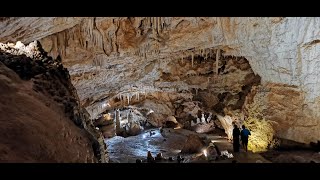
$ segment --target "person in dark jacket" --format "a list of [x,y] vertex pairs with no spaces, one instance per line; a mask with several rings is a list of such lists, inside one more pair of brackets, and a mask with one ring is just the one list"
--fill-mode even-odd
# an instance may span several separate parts
[[238,125],[234,125],[233,134],[233,148],[234,152],[239,152],[240,144],[240,140],[239,135],[240,137],[240,131],[238,127],[236,126]]
[[244,125],[242,125],[241,138],[242,143],[243,147],[247,153],[248,140],[250,134],[251,135],[250,131],[244,127],[246,126]]

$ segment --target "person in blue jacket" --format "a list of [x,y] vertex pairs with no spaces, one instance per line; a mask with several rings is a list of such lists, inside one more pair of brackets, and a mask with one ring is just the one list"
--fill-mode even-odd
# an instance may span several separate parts
[[242,125],[241,135],[241,139],[243,147],[247,153],[248,140],[250,134],[251,135],[250,131],[244,127],[246,126],[244,125]]

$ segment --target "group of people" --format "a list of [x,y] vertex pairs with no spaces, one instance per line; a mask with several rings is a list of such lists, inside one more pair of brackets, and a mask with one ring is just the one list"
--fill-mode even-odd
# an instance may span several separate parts
[[245,151],[247,152],[248,141],[249,135],[251,135],[250,131],[247,129],[246,129],[245,125],[242,125],[242,129],[240,133],[240,129],[237,127],[236,123],[234,126],[233,133],[233,148],[234,152],[239,152],[240,148],[240,136],[241,138],[242,145]]

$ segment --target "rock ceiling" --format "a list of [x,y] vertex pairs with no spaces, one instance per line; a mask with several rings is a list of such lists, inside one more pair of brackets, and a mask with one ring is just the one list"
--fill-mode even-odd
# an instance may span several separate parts
[[[320,132],[315,130],[320,126],[318,119],[320,115],[318,111],[320,102],[319,67],[320,57],[320,18],[302,17],[291,17],[287,18],[277,17],[179,17],[58,17],[21,17],[17,18],[2,18],[0,22],[0,41],[4,43],[20,41],[25,44],[39,39],[44,49],[53,57],[61,56],[63,65],[69,69],[73,84],[77,90],[81,101],[93,118],[107,109],[102,103],[109,102],[114,108],[119,99],[130,102],[157,92],[177,92],[207,89],[213,79],[206,81],[198,77],[200,72],[212,70],[212,79],[222,65],[214,60],[225,57],[235,58],[242,57],[247,59],[254,73],[260,76],[262,85],[267,86],[277,95],[266,95],[266,107],[273,105],[275,111],[270,110],[270,119],[280,121],[293,122],[282,136],[301,141],[308,141],[320,138]],[[174,63],[186,61],[189,71],[179,69]],[[298,134],[305,131],[308,126],[311,138],[301,138]],[[184,74],[193,77],[195,83],[180,77]],[[206,66],[202,67],[198,64],[197,57],[207,62]],[[285,100],[283,108],[274,104]],[[164,78],[166,74],[174,74],[175,72],[181,74]],[[287,93],[292,91],[298,92],[298,95]],[[286,106],[295,103],[294,107]],[[292,113],[295,117],[287,116]],[[284,116],[283,120],[276,120]],[[291,102],[295,97],[297,101]],[[286,100],[286,95],[291,98]],[[284,88],[278,89],[278,85]],[[280,113],[275,113],[281,109]],[[299,120],[294,119],[299,116]]]

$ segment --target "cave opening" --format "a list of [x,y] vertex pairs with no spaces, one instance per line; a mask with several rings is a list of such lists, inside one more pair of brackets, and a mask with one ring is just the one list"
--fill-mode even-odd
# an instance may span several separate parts
[[[165,67],[161,70],[160,75],[153,87],[135,86],[128,86],[125,91],[121,91],[117,94],[108,96],[102,104],[101,112],[93,122],[96,127],[104,136],[109,149],[110,161],[117,162],[133,162],[137,159],[143,159],[149,150],[154,155],[161,154],[161,156],[174,157],[182,153],[190,161],[193,154],[200,153],[204,154],[202,151],[209,142],[215,142],[216,149],[218,149],[217,143],[230,144],[232,137],[233,124],[243,125],[246,114],[244,110],[244,106],[247,96],[250,96],[251,89],[260,85],[261,80],[260,76],[253,72],[248,61],[245,57],[239,57],[230,55],[226,55],[224,51],[220,50],[218,58],[217,53],[218,49],[205,49],[208,54],[198,53],[187,54],[182,58],[174,59],[167,63]],[[188,141],[196,141],[195,147],[189,147],[191,142]],[[108,107],[104,106],[107,102]]]

